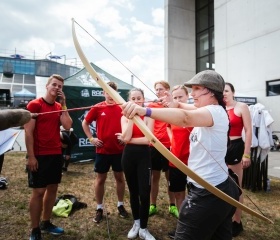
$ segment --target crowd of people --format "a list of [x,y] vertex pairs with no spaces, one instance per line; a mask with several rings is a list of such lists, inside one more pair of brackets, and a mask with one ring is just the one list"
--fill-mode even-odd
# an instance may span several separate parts
[[[243,229],[240,210],[218,198],[194,180],[180,171],[158,151],[133,122],[133,117],[138,115],[164,146],[193,171],[211,184],[238,201],[243,202],[243,196],[240,192],[244,168],[250,167],[250,154],[252,131],[250,115],[247,105],[234,100],[234,85],[225,82],[221,75],[211,70],[206,70],[195,75],[191,80],[171,88],[167,81],[157,81],[154,87],[158,100],[150,104],[146,104],[143,90],[135,87],[129,91],[127,102],[119,106],[108,93],[104,92],[104,101],[92,106],[82,123],[82,127],[86,136],[95,148],[94,173],[95,171],[94,188],[96,203],[96,211],[92,221],[99,223],[103,220],[103,204],[107,174],[112,169],[115,180],[117,197],[116,210],[120,217],[127,218],[130,212],[124,205],[124,195],[126,183],[129,191],[130,208],[133,220],[132,228],[128,230],[127,239],[139,238],[149,240],[155,240],[154,234],[148,230],[148,218],[158,212],[157,199],[161,172],[165,173],[169,203],[168,212],[178,218],[177,225],[172,227],[169,237],[173,239],[217,239],[226,240],[239,235]],[[29,207],[31,226],[30,240],[40,240],[45,232],[55,235],[64,234],[64,229],[51,223],[51,216],[63,170],[67,172],[71,150],[65,148],[70,145],[69,138],[73,122],[68,112],[58,110],[67,110],[66,97],[63,92],[63,77],[54,74],[47,80],[45,96],[28,102],[27,109],[34,116],[24,125],[27,153],[28,184],[32,191]],[[229,175],[229,168],[239,176],[239,188]],[[90,124],[96,121],[96,138],[91,131]],[[113,91],[117,91],[117,85],[113,82],[107,82]],[[190,87],[193,104],[187,103],[189,95],[188,90]],[[41,113],[59,111],[54,114],[43,114]],[[241,138],[243,129],[245,138]],[[59,102],[55,101],[59,95]]]

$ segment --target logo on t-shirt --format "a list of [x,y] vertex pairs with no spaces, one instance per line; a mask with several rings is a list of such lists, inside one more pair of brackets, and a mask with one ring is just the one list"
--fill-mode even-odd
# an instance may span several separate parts
[[101,116],[105,116],[106,115],[104,111],[103,113],[102,111]]
[[197,134],[198,133],[194,133],[190,135],[192,136],[190,138],[192,142],[197,142],[198,141]]

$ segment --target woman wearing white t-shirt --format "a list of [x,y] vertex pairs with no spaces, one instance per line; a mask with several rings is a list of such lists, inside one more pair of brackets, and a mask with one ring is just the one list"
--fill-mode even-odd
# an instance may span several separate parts
[[[123,113],[127,118],[131,118],[136,114],[141,116],[145,115],[155,119],[179,126],[194,127],[190,135],[190,154],[188,162],[189,168],[210,183],[218,188],[225,193],[237,200],[239,196],[238,188],[234,182],[228,177],[228,169],[225,163],[225,157],[227,149],[229,122],[228,116],[225,109],[225,104],[223,100],[223,92],[225,83],[221,75],[211,70],[208,70],[200,72],[184,85],[192,88],[191,94],[194,101],[194,106],[181,103],[168,103],[169,108],[159,109],[154,109],[144,108],[129,102],[122,105]],[[190,191],[187,197],[182,204],[176,230],[175,239],[194,240],[201,239],[232,240],[232,217],[235,211],[235,207],[215,196],[192,179],[188,177],[188,183],[190,187]]]

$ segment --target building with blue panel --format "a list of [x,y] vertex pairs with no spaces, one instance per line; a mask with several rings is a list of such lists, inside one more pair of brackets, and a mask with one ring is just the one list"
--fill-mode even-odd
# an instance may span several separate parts
[[[21,57],[23,56],[16,54],[18,55],[10,55],[13,57],[0,57],[0,107],[21,107],[25,105],[31,98],[31,94],[37,96],[41,86],[42,79],[47,78],[53,74],[58,74],[65,78],[69,77],[81,69],[76,66],[69,65],[46,59],[26,59]],[[16,101],[14,101],[14,94],[23,90],[27,94],[20,97],[16,97]]]

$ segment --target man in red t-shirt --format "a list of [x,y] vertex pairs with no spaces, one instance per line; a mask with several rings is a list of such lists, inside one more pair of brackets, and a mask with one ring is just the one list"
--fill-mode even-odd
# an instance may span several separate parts
[[[63,229],[52,224],[50,220],[57,193],[58,185],[61,181],[63,160],[61,147],[60,132],[60,123],[66,129],[70,129],[72,125],[72,120],[67,111],[65,112],[40,115],[35,119],[32,119],[24,125],[25,131],[25,136],[28,159],[27,161],[28,177],[28,184],[32,189],[32,193],[29,205],[31,224],[32,229],[30,239],[35,240],[41,240],[41,232],[47,232],[55,235],[59,235],[63,233]],[[67,110],[65,96],[62,90],[64,79],[59,75],[53,74],[48,80],[44,97],[33,100],[28,103],[27,108],[31,113],[41,113],[54,111],[58,111],[62,109]],[[60,97],[60,103],[55,101],[57,97]],[[40,217],[42,217],[42,221],[40,224]]]
[[[91,143],[96,147],[96,154],[94,166],[94,171],[96,172],[95,189],[95,193],[97,204],[96,217],[92,220],[97,223],[101,222],[103,218],[103,207],[104,187],[108,172],[111,166],[113,171],[116,182],[116,188],[118,200],[118,204],[117,205],[120,217],[127,217],[128,215],[123,205],[123,201],[125,189],[125,181],[121,161],[124,143],[117,139],[116,133],[121,133],[121,123],[122,111],[120,106],[116,105],[114,101],[108,93],[104,92],[105,101],[99,103],[93,106],[86,116],[82,123],[83,130]],[[97,137],[93,138],[89,125],[94,121],[96,121],[96,131]],[[108,82],[108,85],[112,88],[117,91],[117,85],[113,82]]]

